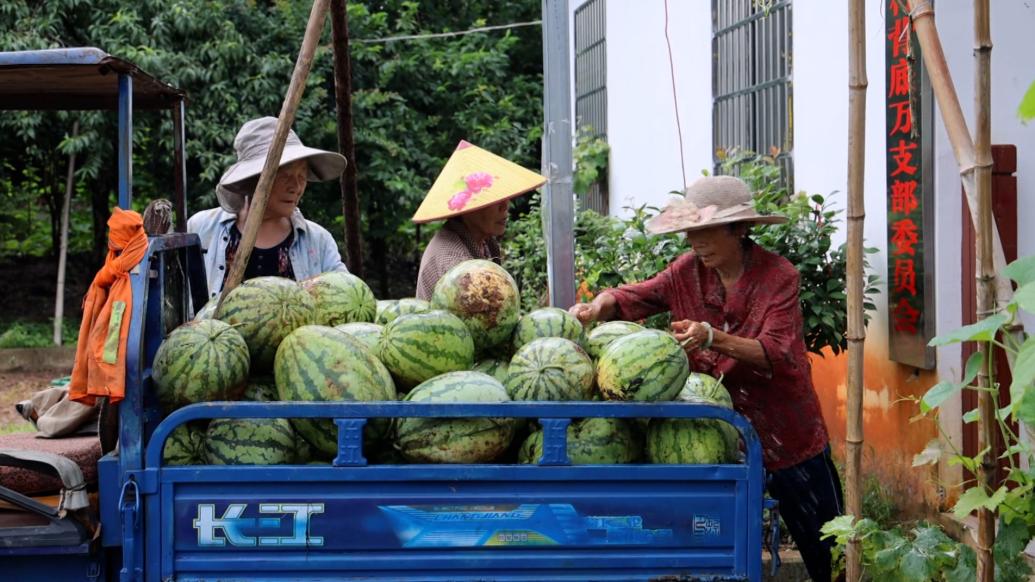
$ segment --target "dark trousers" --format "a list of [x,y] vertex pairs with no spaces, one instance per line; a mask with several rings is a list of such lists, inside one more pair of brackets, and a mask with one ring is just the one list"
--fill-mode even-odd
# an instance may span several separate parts
[[831,459],[829,445],[822,453],[797,465],[772,472],[769,477],[768,486],[769,494],[779,502],[779,512],[799,550],[812,581],[825,582],[831,580],[832,571],[831,562],[832,540],[821,541],[820,527],[827,522],[843,513],[843,493],[836,469]]

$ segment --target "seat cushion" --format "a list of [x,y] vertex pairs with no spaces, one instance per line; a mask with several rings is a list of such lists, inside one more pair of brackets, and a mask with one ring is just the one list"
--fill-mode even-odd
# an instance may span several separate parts
[[[37,438],[36,433],[15,433],[0,436],[0,449],[15,449],[47,452],[63,456],[76,463],[81,469],[85,481],[88,485],[95,485],[97,480],[97,463],[101,456],[100,441],[96,435],[53,439]],[[0,466],[0,485],[26,495],[39,495],[56,493],[63,487],[60,479],[30,470],[14,467]]]

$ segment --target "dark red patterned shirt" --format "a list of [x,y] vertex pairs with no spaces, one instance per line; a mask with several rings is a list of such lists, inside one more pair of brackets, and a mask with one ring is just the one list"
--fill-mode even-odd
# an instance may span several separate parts
[[733,399],[735,409],[749,419],[760,436],[767,469],[776,470],[792,466],[819,454],[828,443],[828,435],[811,377],[811,367],[804,342],[803,322],[799,300],[799,275],[790,261],[752,244],[745,253],[745,269],[728,296],[717,272],[700,263],[693,252],[681,256],[665,270],[649,280],[608,290],[616,298],[619,319],[639,320],[654,314],[671,311],[673,320],[707,321],[716,329],[760,342],[771,365],[771,373],[710,350],[696,350],[691,357],[691,369],[721,377]]

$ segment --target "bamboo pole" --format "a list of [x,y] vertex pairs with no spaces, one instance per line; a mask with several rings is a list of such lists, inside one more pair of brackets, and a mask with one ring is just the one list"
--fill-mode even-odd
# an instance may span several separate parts
[[[63,342],[62,334],[65,288],[69,227],[70,201],[74,192],[75,183],[74,178],[76,159],[76,155],[74,151],[69,154],[69,160],[66,179],[66,189],[62,204],[60,227],[60,238],[56,296],[53,335],[53,343],[59,347]],[[72,139],[78,136],[79,120],[73,122],[72,133]]]
[[[978,266],[977,285],[977,320],[993,315],[995,309],[995,272],[993,264],[992,237],[993,229],[991,201],[991,176],[993,160],[991,154],[990,58],[991,54],[989,0],[974,0],[975,72],[975,186],[978,203],[977,211],[978,217],[975,233]],[[978,471],[978,480],[990,493],[994,488],[995,465],[999,454],[993,430],[997,426],[995,416],[997,405],[993,381],[995,360],[992,354],[992,342],[979,342],[979,348],[984,357],[984,365],[978,376],[978,407],[979,413],[978,436],[978,451],[984,451]],[[990,509],[981,507],[978,511],[977,550],[977,579],[981,582],[993,582],[995,569],[991,550],[995,536],[995,515]]]
[[270,146],[259,181],[251,201],[241,241],[233,262],[227,274],[217,307],[221,305],[227,295],[241,282],[257,236],[258,230],[264,216],[272,183],[278,169],[288,133],[293,123],[325,21],[329,0],[315,0],[312,6],[300,51],[279,116],[273,140]]
[[331,7],[336,105],[338,122],[337,126],[340,152],[347,158],[347,165],[340,184],[343,208],[346,261],[349,271],[358,276],[363,277],[362,251],[360,233],[360,221],[351,96],[351,62],[349,48],[349,30],[346,0],[331,0]]
[[[863,392],[863,362],[865,335],[864,305],[863,232],[865,213],[864,191],[865,147],[865,113],[867,86],[864,0],[849,0],[849,108],[847,189],[848,199],[847,238],[847,309],[848,371],[846,433],[846,492],[847,512],[858,519],[862,519],[861,470],[861,453],[864,438],[862,416]],[[856,581],[862,579],[860,543],[856,538],[848,543],[846,556],[847,580]]]

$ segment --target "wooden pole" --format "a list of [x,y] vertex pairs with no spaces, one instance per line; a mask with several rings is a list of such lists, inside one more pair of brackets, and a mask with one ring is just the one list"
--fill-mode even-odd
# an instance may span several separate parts
[[[54,345],[61,346],[63,340],[62,335],[65,286],[69,229],[70,201],[73,195],[75,186],[74,176],[76,160],[76,155],[74,151],[69,154],[69,160],[66,179],[66,188],[61,210],[59,255],[53,336]],[[72,133],[72,139],[78,136],[79,120],[73,122]]]
[[314,0],[302,44],[279,116],[273,140],[270,146],[259,181],[251,201],[241,241],[233,262],[227,274],[217,307],[221,305],[227,295],[241,282],[257,236],[258,229],[265,213],[271,186],[277,171],[288,133],[292,125],[305,85],[324,24],[329,0]]
[[337,126],[340,152],[347,158],[347,165],[340,183],[343,209],[346,250],[346,261],[349,271],[358,276],[363,277],[363,270],[358,193],[351,96],[351,61],[349,47],[349,30],[346,0],[331,0],[331,7],[336,103],[338,121]]
[[[862,519],[861,468],[862,443],[864,439],[862,411],[864,386],[863,378],[864,344],[866,335],[864,313],[864,282],[863,232],[865,215],[864,188],[865,153],[865,111],[868,82],[866,70],[865,0],[849,0],[849,111],[847,188],[848,200],[847,235],[847,270],[848,370],[846,432],[846,493],[847,511],[857,519]],[[858,539],[851,539],[846,554],[847,580],[857,581],[862,578],[860,545]]]
[[[974,0],[975,70],[975,186],[978,203],[975,236],[978,266],[977,287],[977,320],[994,314],[996,292],[992,245],[993,221],[991,203],[991,175],[993,162],[991,154],[990,58],[991,54],[989,0]],[[978,469],[978,482],[990,493],[994,488],[994,477],[999,453],[993,430],[997,425],[995,417],[997,401],[992,380],[995,363],[991,342],[979,342],[979,350],[984,356],[984,365],[978,376],[978,406],[979,414],[978,437],[978,451],[985,451]],[[981,582],[993,582],[995,569],[992,552],[995,535],[995,514],[987,508],[979,508],[978,513],[977,579]]]

